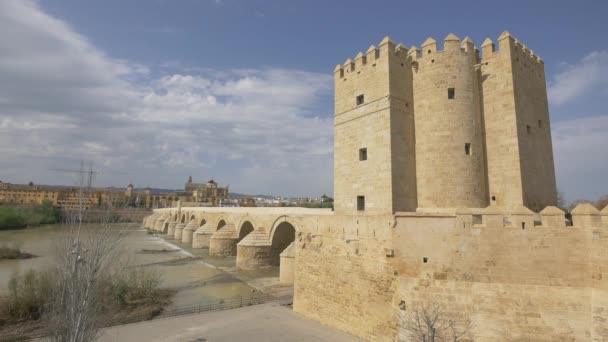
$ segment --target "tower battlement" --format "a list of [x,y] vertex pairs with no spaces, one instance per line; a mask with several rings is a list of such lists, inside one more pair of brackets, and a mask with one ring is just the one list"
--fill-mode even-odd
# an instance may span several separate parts
[[541,58],[506,31],[497,38],[498,46],[489,38],[484,41],[480,51],[469,37],[462,39],[451,33],[443,39],[442,50],[435,38],[429,37],[421,45],[408,48],[385,37],[378,46],[371,45],[365,53],[360,52],[335,67],[335,186],[336,210],[350,212],[388,212],[443,208],[525,205],[536,211],[556,203],[556,190],[544,69],[544,63]]
[[373,68],[377,66],[377,61],[387,61],[389,57],[391,59],[399,60],[405,63],[407,60],[407,48],[401,43],[397,45],[393,42],[391,38],[387,36],[380,43],[378,47],[371,45],[364,53],[360,51],[355,55],[354,59],[349,58],[342,64],[336,65],[334,72],[335,76],[346,81],[354,73],[359,74],[365,71],[372,71],[377,69],[368,69],[367,67]]
[[490,38],[486,38],[482,44],[482,59],[492,58],[496,54],[506,51],[513,51],[518,54],[518,59],[520,56],[528,58],[527,60],[531,62],[544,64],[543,60],[524,44],[520,42],[517,38],[513,37],[508,31],[504,31],[498,38],[498,49]]

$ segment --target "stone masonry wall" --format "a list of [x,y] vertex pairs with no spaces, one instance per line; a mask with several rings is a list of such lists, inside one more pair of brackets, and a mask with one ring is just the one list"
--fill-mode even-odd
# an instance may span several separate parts
[[365,217],[347,216],[339,216],[320,220],[309,220],[296,235],[296,259],[294,290],[294,310],[304,316],[370,341],[391,341],[396,332],[395,317],[396,311],[390,308],[395,289],[395,276],[387,260],[384,244],[387,238],[392,220],[390,216]]
[[443,303],[449,312],[465,316],[473,321],[473,336],[475,341],[556,341],[601,341],[608,338],[608,236],[601,226],[580,226],[568,227],[529,225],[523,227],[512,218],[508,220],[500,216],[499,224],[473,224],[472,215],[453,215],[401,213],[395,216],[340,216],[308,219],[296,236],[296,270],[294,310],[306,316],[370,341],[394,341],[403,328],[402,321],[420,301]]

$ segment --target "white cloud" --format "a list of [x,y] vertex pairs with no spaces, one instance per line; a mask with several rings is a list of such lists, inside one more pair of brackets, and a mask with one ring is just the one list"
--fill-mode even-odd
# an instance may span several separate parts
[[99,183],[117,185],[132,181],[139,185],[178,187],[182,184],[186,175],[192,173],[195,178],[213,176],[221,182],[230,183],[233,190],[244,192],[271,192],[312,195],[332,190],[332,119],[318,111],[318,102],[331,92],[331,76],[301,71],[268,68],[257,70],[220,70],[192,69],[147,81],[150,72],[146,66],[110,58],[63,22],[45,14],[34,1],[1,1],[0,6],[0,93],[0,166],[3,180],[18,182],[65,182],[63,175],[49,174],[48,169],[75,165],[79,159],[91,160],[109,172]]
[[559,106],[575,99],[593,90],[599,90],[600,93],[605,93],[608,89],[608,51],[594,51],[587,55],[578,63],[574,65],[565,65],[562,71],[556,74],[550,84],[548,91],[549,99],[551,103]]
[[553,138],[557,180],[560,190],[564,191],[569,200],[582,199],[580,198],[593,199],[608,194],[608,183],[606,179],[608,167],[608,121],[608,115],[604,115],[557,122],[553,125],[552,134]]

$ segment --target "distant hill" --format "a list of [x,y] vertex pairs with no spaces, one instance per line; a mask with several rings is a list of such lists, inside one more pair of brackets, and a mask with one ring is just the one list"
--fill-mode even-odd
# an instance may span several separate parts
[[265,195],[258,194],[256,195],[249,195],[245,194],[237,193],[230,192],[230,197],[235,198],[241,198],[248,197],[257,198],[261,198],[272,199],[276,197],[277,196]]
[[[270,199],[275,198],[275,196],[258,194],[256,195],[251,195],[239,193],[229,192],[229,196],[233,198],[243,198],[247,197],[262,198]],[[154,188],[150,188],[151,192],[154,194],[164,193],[179,192],[183,192],[183,189],[170,189]],[[139,188],[135,190],[138,191],[142,191],[145,189],[141,188]]]

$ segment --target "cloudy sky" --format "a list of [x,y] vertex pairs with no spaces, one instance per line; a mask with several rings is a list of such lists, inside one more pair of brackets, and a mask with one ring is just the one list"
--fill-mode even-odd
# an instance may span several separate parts
[[97,2],[76,0],[0,0],[0,180],[13,183],[73,184],[75,176],[50,170],[60,168],[77,168],[80,160],[90,161],[104,173],[97,178],[97,186],[124,186],[131,181],[137,186],[180,188],[190,174],[196,182],[213,178],[237,192],[254,194],[261,193],[294,196],[315,196],[333,193],[333,87],[332,68],[387,35],[407,46],[420,45],[429,35],[441,40],[449,31],[481,43],[486,36],[495,39],[505,28],[540,55],[546,63],[558,186],[569,200],[597,197],[608,192],[608,46],[607,1],[517,1],[494,8],[491,2],[318,1],[204,0],[106,0]]

